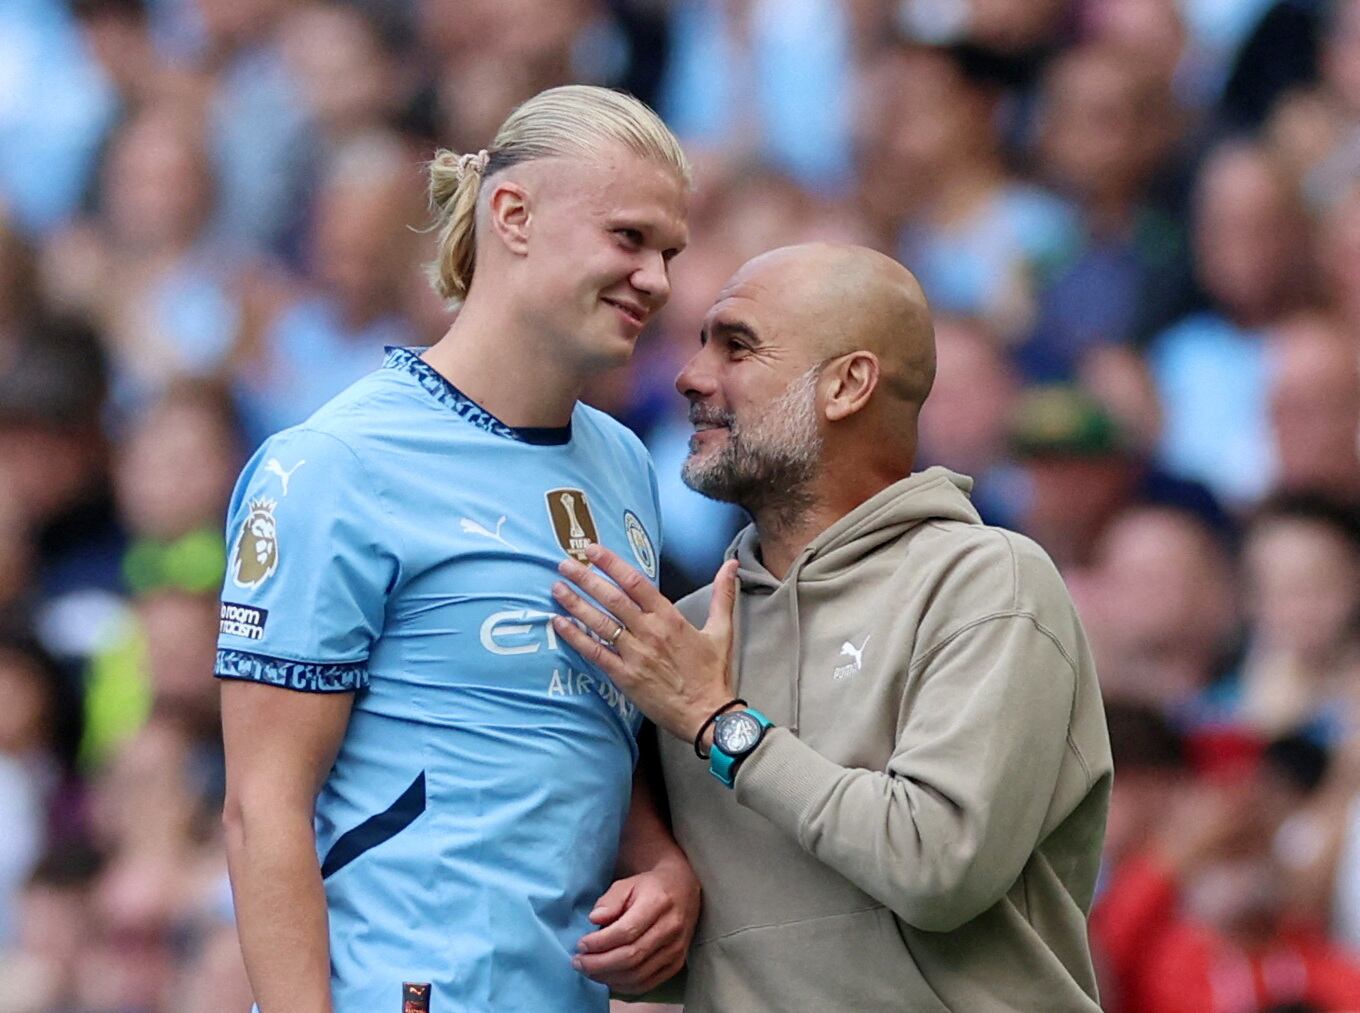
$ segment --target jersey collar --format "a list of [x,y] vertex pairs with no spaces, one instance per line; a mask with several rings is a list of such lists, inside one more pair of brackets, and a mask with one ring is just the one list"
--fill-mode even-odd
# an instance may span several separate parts
[[420,357],[415,349],[387,345],[384,367],[405,371],[414,377],[425,390],[469,423],[502,438],[534,445],[564,445],[570,441],[572,433],[571,421],[561,427],[513,427],[504,423],[467,396],[445,377]]

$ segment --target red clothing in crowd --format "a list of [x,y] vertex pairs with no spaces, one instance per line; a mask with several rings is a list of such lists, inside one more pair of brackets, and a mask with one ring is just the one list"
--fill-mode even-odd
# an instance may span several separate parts
[[1210,928],[1185,918],[1178,909],[1179,891],[1171,872],[1147,854],[1126,860],[1098,901],[1091,917],[1092,940],[1105,962],[1115,994],[1102,997],[1108,1010],[1120,1013],[1256,1013],[1285,1003],[1304,1002],[1324,1011],[1360,1010],[1360,965],[1315,929],[1286,929],[1262,947],[1249,951]]

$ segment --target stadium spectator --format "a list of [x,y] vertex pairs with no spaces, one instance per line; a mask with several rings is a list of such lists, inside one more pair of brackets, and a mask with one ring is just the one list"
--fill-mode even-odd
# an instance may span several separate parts
[[1245,506],[1269,489],[1275,473],[1268,423],[1268,378],[1265,332],[1308,304],[1311,274],[1307,271],[1306,222],[1294,182],[1259,147],[1232,145],[1217,151],[1205,164],[1197,188],[1192,228],[1196,275],[1211,301],[1206,309],[1188,316],[1156,336],[1149,357],[1165,411],[1161,459],[1172,472],[1205,482],[1226,503]]
[[92,803],[94,837],[105,859],[92,889],[91,908],[97,930],[83,961],[85,973],[98,977],[99,1009],[155,1008],[171,1001],[182,951],[197,952],[205,920],[210,924],[219,919],[222,878],[225,867],[218,811],[221,795],[220,771],[200,761],[191,735],[175,718],[156,716],[136,734],[94,781]]
[[97,66],[87,58],[75,19],[67,4],[40,2],[5,4],[0,14],[0,65],[8,69],[0,110],[0,191],[6,211],[26,235],[45,236],[65,223],[76,213],[93,173],[101,140],[117,115],[117,98]]
[[1058,58],[1048,72],[1039,114],[1041,167],[1045,176],[1078,207],[1081,238],[1054,268],[1051,281],[1041,290],[1036,327],[1022,349],[1021,360],[1031,378],[1072,379],[1086,353],[1105,345],[1126,345],[1159,331],[1186,307],[1188,253],[1186,236],[1173,210],[1155,200],[1154,188],[1179,128],[1171,109],[1169,83],[1113,47],[1089,46],[1072,49]]
[[853,31],[848,6],[831,0],[762,0],[741,4],[704,0],[671,6],[672,47],[660,107],[683,140],[697,148],[735,151],[778,167],[810,189],[831,192],[845,188],[851,170],[848,159],[853,75]]
[[1126,860],[1107,886],[1092,916],[1092,931],[1106,955],[1116,985],[1110,1008],[1139,1013],[1214,1013],[1237,1009],[1274,1009],[1298,1002],[1322,1011],[1346,1011],[1360,1001],[1360,966],[1349,953],[1329,941],[1317,925],[1298,918],[1290,909],[1289,878],[1275,846],[1279,830],[1323,779],[1327,754],[1300,738],[1283,738],[1268,744],[1251,773],[1225,783],[1204,778],[1163,806],[1164,822],[1143,852]]
[[902,47],[894,54],[900,76],[889,149],[898,178],[920,181],[921,195],[897,240],[898,259],[913,266],[935,311],[980,318],[1007,342],[1019,340],[1034,324],[1037,295],[1052,270],[1078,240],[1074,210],[1043,188],[1013,177],[1006,168],[995,117],[1002,90],[986,60],[971,51]]
[[[220,524],[242,456],[232,406],[221,387],[198,381],[179,381],[140,417],[124,441],[114,473],[115,495],[131,541],[120,565],[124,588],[134,607],[121,610],[105,625],[86,673],[85,698],[86,728],[81,752],[85,763],[96,768],[138,730],[162,698],[192,724],[197,735],[215,742],[216,694],[193,675],[205,661],[202,651],[206,639],[210,651],[214,617],[212,600],[225,572],[225,548]],[[195,467],[186,474],[185,461],[195,461]]]
[[381,364],[384,347],[419,345],[420,337],[402,314],[407,296],[406,277],[418,269],[415,257],[418,247],[413,227],[423,217],[407,151],[397,136],[369,133],[337,151],[316,201],[315,214],[307,239],[307,282],[263,329],[256,342],[246,341],[240,351],[237,392],[251,449],[272,433],[302,421],[339,391]]
[[1073,587],[1100,674],[1103,693],[1110,699],[1145,703],[1183,721],[1208,720],[1229,705],[1217,703],[1212,688],[1234,675],[1241,632],[1233,562],[1221,536],[1192,514],[1162,506],[1142,506],[1126,510],[1109,525],[1096,548],[1093,567]]
[[216,231],[229,243],[285,256],[295,253],[309,181],[315,172],[315,142],[307,121],[299,86],[282,54],[276,31],[289,5],[285,0],[192,0],[199,36],[192,71],[201,78],[200,90],[208,94],[204,133],[210,145],[212,173],[217,182]]
[[109,479],[109,447],[100,423],[106,385],[101,351],[93,334],[82,326],[48,323],[27,339],[7,368],[0,367],[0,489],[11,495],[9,505],[20,514],[22,529],[33,548],[34,560],[25,592],[33,604],[35,628],[45,647],[65,660],[84,656],[95,647],[94,632],[116,609],[120,585],[119,564],[125,545],[125,532],[112,498]]
[[1360,333],[1360,227],[1360,183],[1344,191],[1338,199],[1326,209],[1318,242],[1318,260],[1327,289],[1326,299],[1347,334]]
[[1319,492],[1354,503],[1360,503],[1360,348],[1337,323],[1324,317],[1304,317],[1278,327],[1271,339],[1270,362],[1270,418],[1278,470],[1276,485],[1281,490]]
[[296,85],[318,143],[317,157],[323,161],[334,156],[347,142],[390,129],[398,120],[404,98],[403,76],[377,25],[357,7],[310,3],[288,14],[279,27],[280,49]]
[[[1333,3],[1279,3],[1275,12],[1277,21],[1293,23],[1288,34],[1262,32],[1261,45],[1298,51],[1292,60],[1280,61],[1278,54],[1267,77],[1291,73],[1296,76],[1295,87],[1279,95],[1273,107],[1266,108],[1265,132],[1303,180],[1304,191],[1313,207],[1327,208],[1351,188],[1360,164],[1360,5],[1351,0],[1337,0]],[[1243,83],[1254,86],[1260,80],[1247,77]]]
[[1134,505],[1163,505],[1189,511],[1217,529],[1226,529],[1229,520],[1215,498],[1202,484],[1168,475],[1122,428],[1100,402],[1082,390],[1067,384],[1030,388],[1017,402],[1010,433],[1011,449],[1026,475],[1024,494],[1012,496],[1018,528],[1042,543],[1063,571],[1088,564],[1101,533],[1122,510]]
[[1321,741],[1337,744],[1360,728],[1360,579],[1360,517],[1353,506],[1315,494],[1302,493],[1269,499],[1253,519],[1242,548],[1251,638],[1242,669],[1239,719],[1268,737],[1304,727]]
[[158,104],[139,111],[113,138],[103,176],[102,213],[77,224],[53,242],[44,274],[49,296],[62,308],[94,320],[107,344],[115,404],[125,413],[154,398],[175,376],[207,376],[225,369],[242,323],[237,284],[242,251],[223,243],[210,227],[217,196],[202,132],[191,109],[175,104]]
[[920,417],[921,464],[945,464],[975,481],[970,497],[985,523],[1016,528],[1028,490],[1023,473],[1012,457],[1011,432],[1022,380],[995,338],[970,321],[945,317],[935,320],[937,377]]
[[46,852],[24,885],[20,898],[20,934],[11,945],[0,944],[0,1008],[15,1013],[46,1013],[53,1010],[83,1010],[102,1002],[107,994],[91,979],[87,956],[94,928],[91,912],[92,889],[100,867],[99,856],[86,846],[60,845]]
[[15,907],[21,887],[54,837],[53,815],[61,802],[67,802],[74,757],[73,736],[79,735],[79,719],[73,708],[74,687],[45,651],[22,635],[7,631],[0,633],[0,698],[6,702],[0,712],[0,823],[5,829],[0,846],[0,947],[15,940]]

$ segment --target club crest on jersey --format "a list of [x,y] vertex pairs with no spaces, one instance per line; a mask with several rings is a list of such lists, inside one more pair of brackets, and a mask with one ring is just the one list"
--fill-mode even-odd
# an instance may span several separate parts
[[589,562],[584,551],[589,544],[598,542],[598,532],[584,492],[579,489],[559,488],[551,490],[545,494],[550,519],[556,538],[565,552],[584,564]]
[[278,564],[277,532],[274,511],[277,504],[274,499],[261,498],[249,501],[249,510],[233,547],[229,569],[234,585],[248,590],[257,587],[274,574]]
[[634,557],[645,574],[654,581],[657,576],[657,558],[654,546],[645,528],[635,513],[627,509],[624,514],[625,532]]

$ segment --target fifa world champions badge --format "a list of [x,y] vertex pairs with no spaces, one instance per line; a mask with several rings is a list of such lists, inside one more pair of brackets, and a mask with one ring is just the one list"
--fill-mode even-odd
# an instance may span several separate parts
[[545,495],[550,521],[558,543],[566,553],[585,565],[590,563],[584,551],[588,545],[599,542],[598,531],[584,491],[576,488],[558,488],[548,491]]
[[274,515],[276,500],[262,498],[249,501],[249,510],[233,546],[229,569],[233,583],[240,588],[254,589],[275,573],[279,560],[276,523]]

